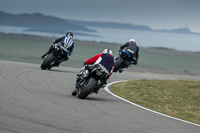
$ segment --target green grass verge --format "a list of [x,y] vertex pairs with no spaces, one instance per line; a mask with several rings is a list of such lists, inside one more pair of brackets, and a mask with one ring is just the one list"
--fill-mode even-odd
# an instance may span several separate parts
[[117,83],[111,86],[110,88],[112,92],[130,101],[140,105],[159,112],[178,118],[189,121],[191,122],[200,124],[200,81],[195,81],[173,80],[151,80],[142,79],[138,80],[134,80],[123,82]]

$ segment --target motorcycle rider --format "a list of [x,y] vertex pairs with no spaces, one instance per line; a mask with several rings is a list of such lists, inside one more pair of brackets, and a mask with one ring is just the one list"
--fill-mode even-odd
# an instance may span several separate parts
[[[132,49],[130,50],[134,51],[134,54],[129,53],[132,57],[132,58],[131,62],[126,62],[131,64],[127,64],[127,67],[132,64],[136,65],[138,63],[139,55],[139,48],[137,44],[136,43],[135,38],[134,40],[133,38],[128,41],[130,42],[127,42],[123,45],[121,46],[119,52],[120,52],[125,48]],[[119,71],[120,73],[123,72],[123,69],[120,69]],[[116,61],[118,59],[120,55],[115,59]]]
[[55,66],[57,66],[58,67],[61,62],[66,61],[68,60],[70,55],[73,53],[73,48],[74,50],[75,43],[73,39],[73,33],[69,32],[68,33],[67,31],[66,36],[63,36],[54,40],[52,45],[51,45],[49,49],[45,54],[40,57],[43,59],[44,59],[46,55],[50,54],[54,49],[55,46],[59,43],[64,47],[59,47],[62,49],[63,53],[60,58],[56,58],[54,64],[53,62],[52,67]]
[[119,51],[124,50],[122,49],[126,48],[130,49],[134,51],[134,55],[132,55],[133,57],[133,59],[131,63],[132,64],[136,65],[138,61],[139,57],[139,48],[137,44],[136,43],[135,39],[130,39],[128,43],[127,41],[124,45],[121,46]]
[[[114,59],[113,55],[112,50],[108,49],[104,49],[103,52],[96,55],[91,58],[90,58],[84,62],[84,66],[83,68],[77,76],[76,85],[79,81],[80,80],[80,76],[84,73],[86,75],[95,68],[101,67],[108,75],[103,81],[103,85],[107,84],[107,79],[112,75],[114,68]],[[98,93],[98,90],[101,88],[97,88],[99,89],[95,90],[95,93]],[[74,94],[74,97],[76,94],[78,93]],[[75,91],[76,89],[76,88],[75,86]]]

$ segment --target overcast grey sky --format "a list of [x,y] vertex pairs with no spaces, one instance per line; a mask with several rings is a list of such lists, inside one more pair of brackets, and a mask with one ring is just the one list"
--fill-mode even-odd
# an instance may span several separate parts
[[6,11],[6,12],[18,14],[21,13],[42,13],[46,15],[50,15],[55,16],[66,19],[71,19],[91,21],[115,22],[119,22],[137,24],[145,25],[149,26],[154,29],[162,29],[164,28],[167,29],[189,27],[192,31],[200,33],[200,0],[0,0],[0,10]]

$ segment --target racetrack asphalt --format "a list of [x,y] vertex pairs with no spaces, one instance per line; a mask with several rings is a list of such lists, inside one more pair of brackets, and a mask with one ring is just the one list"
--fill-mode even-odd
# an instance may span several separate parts
[[[34,64],[5,61],[0,61],[0,133],[200,133],[200,126],[198,126],[173,119],[148,111],[123,101],[113,96],[103,89],[99,90],[99,94],[95,94],[89,95],[85,101],[71,95],[71,91],[73,90],[76,78],[76,74],[79,72],[79,68],[64,67],[52,68],[52,70],[41,70],[39,64]],[[141,79],[147,78],[148,79],[168,79],[167,77],[129,73],[126,72],[122,73],[113,73],[112,77],[108,80],[108,83],[120,80]]]

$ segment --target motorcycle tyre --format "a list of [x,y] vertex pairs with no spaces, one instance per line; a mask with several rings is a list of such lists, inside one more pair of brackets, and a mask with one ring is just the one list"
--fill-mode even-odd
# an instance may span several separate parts
[[114,72],[117,72],[120,68],[122,64],[124,61],[122,58],[118,58],[120,59],[116,60],[114,70]]
[[51,68],[50,64],[54,61],[55,57],[56,56],[52,53],[48,55],[43,61],[41,65],[41,69],[44,70],[48,68],[49,70]]
[[90,78],[88,83],[86,87],[78,94],[78,97],[81,99],[85,99],[92,91],[94,89],[97,82],[97,80],[93,78]]

